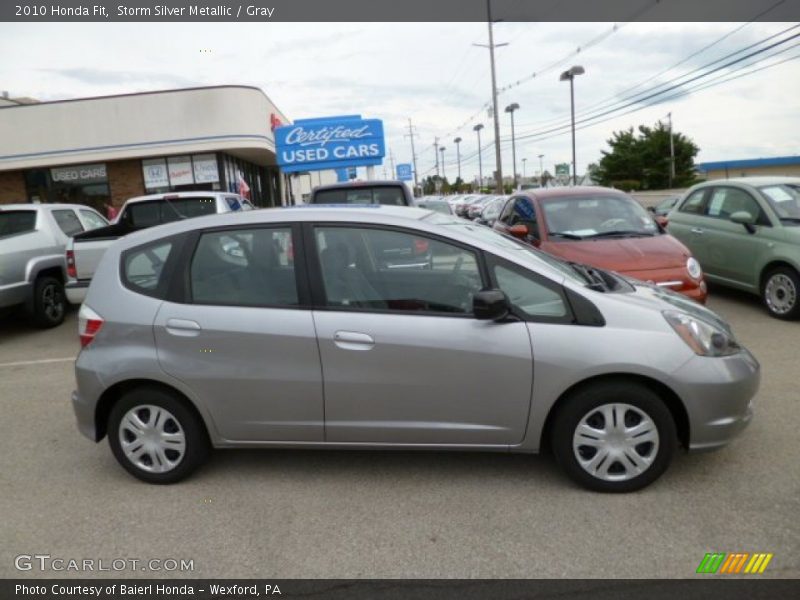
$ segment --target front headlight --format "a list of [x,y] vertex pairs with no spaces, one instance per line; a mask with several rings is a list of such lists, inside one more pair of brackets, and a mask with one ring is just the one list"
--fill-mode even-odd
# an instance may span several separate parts
[[701,266],[697,260],[693,257],[689,257],[687,261],[686,266],[688,272],[691,277],[696,280],[700,280],[703,274]]
[[717,357],[731,355],[739,352],[741,348],[732,335],[705,321],[696,318],[686,313],[675,311],[664,311],[663,315],[667,321],[686,344],[697,354],[701,356]]

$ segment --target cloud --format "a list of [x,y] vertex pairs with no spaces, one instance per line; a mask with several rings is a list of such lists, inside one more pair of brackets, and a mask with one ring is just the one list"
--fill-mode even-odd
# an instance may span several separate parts
[[121,85],[132,86],[137,86],[148,84],[164,85],[178,87],[189,87],[201,84],[198,80],[168,73],[163,73],[143,71],[131,71],[109,70],[79,67],[81,68],[39,69],[44,72],[62,76],[87,85],[98,86],[117,86]]

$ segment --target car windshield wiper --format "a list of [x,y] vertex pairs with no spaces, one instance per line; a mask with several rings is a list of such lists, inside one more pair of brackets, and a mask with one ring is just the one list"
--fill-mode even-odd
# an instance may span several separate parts
[[638,236],[651,237],[657,234],[654,232],[649,232],[638,230],[615,230],[613,231],[601,232],[584,236],[584,239],[590,239],[620,236]]
[[548,232],[548,236],[553,237],[559,237],[567,239],[576,240],[581,240],[585,237],[579,235],[566,232]]
[[597,270],[587,265],[581,263],[571,262],[566,263],[576,272],[586,280],[588,288],[598,291],[606,291],[610,289],[606,281]]

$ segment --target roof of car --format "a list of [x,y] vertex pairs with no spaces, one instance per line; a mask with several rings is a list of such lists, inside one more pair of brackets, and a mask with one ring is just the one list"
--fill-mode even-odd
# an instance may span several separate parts
[[708,180],[698,185],[719,185],[731,183],[756,187],[784,184],[788,183],[800,185],[800,177],[784,176],[754,176],[750,177],[742,177],[726,179]]
[[0,210],[41,210],[86,209],[98,212],[93,207],[80,204],[56,203],[16,203],[14,204],[0,204]]
[[328,184],[315,187],[313,191],[318,191],[341,188],[374,187],[381,187],[390,186],[394,187],[399,186],[405,186],[404,182],[397,180],[376,180],[374,181],[357,181],[343,182],[332,184]]
[[597,195],[625,195],[625,192],[617,189],[599,186],[565,186],[563,187],[539,188],[523,190],[515,194],[530,196],[543,199],[554,197],[577,196],[590,194]]
[[168,192],[134,197],[127,200],[124,204],[136,203],[145,201],[160,200],[164,199],[165,197],[169,200],[179,199],[183,198],[202,197],[208,198],[210,196],[235,196],[241,198],[238,194],[232,192],[212,191],[186,191],[184,192]]

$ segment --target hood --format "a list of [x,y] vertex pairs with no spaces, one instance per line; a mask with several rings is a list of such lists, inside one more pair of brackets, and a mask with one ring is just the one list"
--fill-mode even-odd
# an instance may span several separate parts
[[684,295],[662,287],[637,280],[625,278],[628,283],[634,287],[636,293],[620,295],[628,301],[633,302],[641,306],[651,308],[656,307],[662,310],[678,310],[716,326],[732,335],[731,327],[723,318],[708,308],[688,298]]
[[542,243],[541,249],[549,253],[569,261],[587,264],[603,269],[622,273],[672,268],[685,266],[690,253],[684,245],[669,234],[662,234],[651,237],[637,237],[573,241],[547,241]]

